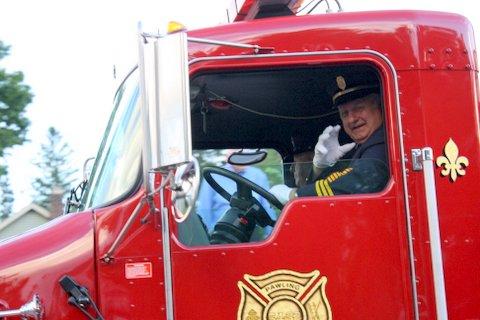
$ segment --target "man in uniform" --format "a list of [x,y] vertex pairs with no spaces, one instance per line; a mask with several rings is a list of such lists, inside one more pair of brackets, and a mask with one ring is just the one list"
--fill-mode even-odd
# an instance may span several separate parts
[[[320,136],[314,150],[313,167],[314,182],[297,188],[290,188],[285,185],[277,185],[271,188],[270,192],[276,196],[280,202],[284,203],[298,196],[331,196],[344,194],[368,193],[381,191],[385,186],[389,178],[386,147],[384,134],[383,117],[379,93],[379,86],[375,76],[365,75],[349,82],[342,76],[337,76],[336,81],[338,89],[332,99],[333,105],[338,109],[344,130],[354,142],[342,145],[339,144],[338,135],[340,129],[339,125],[327,127]],[[342,159],[346,154],[352,155],[348,161]]]

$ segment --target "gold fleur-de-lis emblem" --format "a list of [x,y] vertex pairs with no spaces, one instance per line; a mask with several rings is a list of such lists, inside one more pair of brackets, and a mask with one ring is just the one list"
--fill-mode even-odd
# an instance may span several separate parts
[[459,151],[457,146],[454,141],[450,138],[446,144],[444,148],[444,156],[439,156],[436,160],[436,164],[439,168],[443,166],[443,170],[441,171],[441,175],[445,176],[449,175],[452,182],[455,182],[458,176],[464,176],[466,173],[465,168],[469,165],[469,161],[466,157],[462,156],[459,157]]

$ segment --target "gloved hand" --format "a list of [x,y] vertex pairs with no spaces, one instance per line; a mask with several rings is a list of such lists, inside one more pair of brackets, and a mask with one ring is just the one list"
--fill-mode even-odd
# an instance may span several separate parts
[[318,141],[315,147],[315,154],[313,160],[313,164],[318,168],[324,168],[332,165],[338,161],[344,155],[355,147],[355,143],[354,142],[346,144],[340,146],[338,139],[338,135],[340,130],[340,125],[336,125],[335,127],[329,126],[324,129],[323,133],[319,136]]
[[281,184],[280,185],[276,185],[272,187],[269,191],[272,194],[283,204],[284,204],[290,200],[290,195],[293,188],[290,188],[285,185]]

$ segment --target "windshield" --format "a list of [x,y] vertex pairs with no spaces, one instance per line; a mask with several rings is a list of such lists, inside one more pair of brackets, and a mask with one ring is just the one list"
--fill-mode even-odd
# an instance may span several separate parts
[[138,72],[133,72],[120,87],[114,101],[114,109],[108,125],[93,168],[84,202],[85,207],[96,207],[108,204],[121,197],[133,189],[140,176],[142,138],[141,123],[140,96],[138,84]]

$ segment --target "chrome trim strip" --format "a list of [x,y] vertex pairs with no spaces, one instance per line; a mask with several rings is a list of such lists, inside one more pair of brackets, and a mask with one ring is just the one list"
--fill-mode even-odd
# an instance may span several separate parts
[[399,130],[399,141],[401,156],[402,171],[404,192],[404,198],[406,214],[406,219],[408,242],[408,247],[410,260],[411,278],[414,314],[416,320],[419,320],[418,297],[416,283],[416,276],[414,260],[413,243],[413,239],[411,223],[411,218],[408,195],[409,194],[408,190],[406,172],[406,160],[405,149],[403,139],[403,128],[401,120],[401,115],[399,98],[398,79],[397,74],[392,62],[384,55],[376,51],[364,49],[366,50],[341,50],[323,51],[305,52],[283,53],[273,54],[251,55],[217,56],[219,57],[204,57],[193,59],[189,62],[189,65],[200,62],[214,60],[248,59],[257,59],[277,57],[302,56],[324,55],[347,54],[366,54],[375,56],[381,59],[389,66],[394,78],[395,95],[395,99],[397,115],[397,119]]
[[[193,196],[191,200],[191,205],[189,206],[184,214],[176,214],[175,211],[177,210],[171,210],[174,212],[173,216],[175,221],[178,223],[182,223],[188,218],[192,211],[194,207],[198,197],[200,185],[200,176],[201,172],[200,170],[200,166],[197,159],[193,155],[191,163],[193,166],[194,172],[194,176],[192,180],[192,189],[191,193]],[[185,198],[186,194],[184,190],[182,190],[182,177],[177,175],[178,169],[172,181],[174,182],[170,186],[173,194],[172,201],[175,205],[176,198]],[[187,169],[190,164],[186,164]]]
[[[145,40],[141,31],[142,26],[139,22],[138,29],[138,34],[137,39],[139,60],[138,63],[138,67],[140,75],[139,78],[139,83],[140,95],[142,106],[141,105],[142,121],[142,130],[146,131],[147,126],[149,122],[148,113],[147,109],[149,97],[153,93],[147,92],[146,77],[152,78],[153,77],[151,68],[146,69],[144,43]],[[152,166],[151,163],[152,156],[150,151],[151,139],[148,134],[144,134],[142,150],[143,178],[144,187],[147,191],[147,194],[153,192],[153,187],[150,183],[149,178],[149,171]]]
[[[160,206],[161,210],[162,232],[163,255],[164,267],[164,279],[166,298],[166,320],[174,320],[173,305],[173,284],[172,279],[171,256],[170,244],[169,227],[169,215],[168,210],[165,206],[164,194],[160,191]],[[167,179],[169,178],[163,175],[163,179]]]
[[[254,53],[258,53],[262,49],[272,50],[269,48],[263,48],[258,45],[241,43],[239,42],[231,42],[219,40],[208,39],[206,38],[189,37],[186,39],[190,42],[194,42],[199,43],[216,45],[221,46],[226,46],[242,48],[246,48],[253,49]],[[154,38],[158,39],[166,36],[166,34],[156,34],[144,32],[139,32],[140,36],[144,38]]]
[[188,37],[188,41],[191,42],[219,45],[222,46],[226,46],[242,48],[248,48],[253,49],[256,53],[257,51],[262,48],[258,45],[254,45],[241,43],[229,42],[225,41],[213,40],[209,39],[192,37]]
[[447,320],[448,318],[444,277],[443,262],[441,244],[440,229],[438,215],[437,200],[435,182],[433,158],[433,152],[431,147],[422,148],[422,157],[426,198],[428,221],[430,246],[432,265],[436,306],[436,318],[439,320]]

